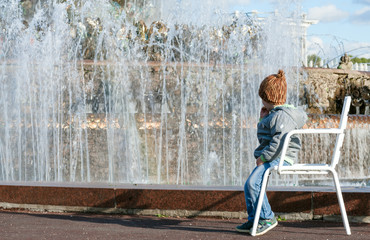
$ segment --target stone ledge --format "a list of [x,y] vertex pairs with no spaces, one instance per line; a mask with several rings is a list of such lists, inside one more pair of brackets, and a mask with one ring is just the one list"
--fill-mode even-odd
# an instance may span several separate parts
[[[34,211],[55,211],[102,212],[112,213],[158,215],[190,217],[191,216],[210,216],[230,218],[246,218],[246,210],[243,191],[239,189],[229,190],[207,190],[201,189],[197,190],[183,189],[142,189],[106,188],[66,187],[59,187],[0,185],[0,207],[8,209],[28,209]],[[340,211],[335,192],[327,191],[303,191],[300,187],[294,192],[290,187],[290,191],[272,190],[267,192],[273,210],[282,218],[307,220],[317,218],[328,219],[328,216],[340,216]],[[370,216],[369,201],[369,192],[348,192],[343,192],[346,209],[350,219],[354,221],[368,221]]]

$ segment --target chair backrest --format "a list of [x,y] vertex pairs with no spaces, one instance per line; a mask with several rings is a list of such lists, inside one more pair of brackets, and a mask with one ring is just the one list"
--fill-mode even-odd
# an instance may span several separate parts
[[346,96],[344,100],[343,106],[342,109],[340,121],[339,126],[340,129],[346,129],[348,119],[348,115],[351,103],[351,96]]
[[331,166],[334,167],[338,164],[339,159],[340,155],[340,150],[342,146],[344,138],[344,131],[346,128],[347,127],[348,115],[351,103],[351,96],[346,96],[344,100],[341,116],[339,126],[339,130],[340,128],[342,132],[341,133],[337,135],[336,142],[334,149],[333,156],[331,163]]

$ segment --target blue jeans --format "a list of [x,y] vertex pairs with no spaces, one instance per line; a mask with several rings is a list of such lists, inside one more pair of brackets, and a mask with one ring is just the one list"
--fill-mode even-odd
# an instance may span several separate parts
[[[248,221],[254,221],[255,212],[257,207],[258,199],[260,192],[265,171],[269,168],[275,166],[279,164],[280,159],[276,159],[270,162],[266,162],[263,164],[254,168],[254,169],[248,178],[245,184],[244,189],[246,204],[247,205]],[[264,197],[261,210],[260,219],[271,219],[275,216],[268,201],[266,194],[265,193]],[[284,162],[284,165],[287,165],[289,163]]]

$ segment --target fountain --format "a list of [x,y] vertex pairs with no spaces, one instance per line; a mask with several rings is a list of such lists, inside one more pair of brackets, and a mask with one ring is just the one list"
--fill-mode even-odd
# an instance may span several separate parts
[[[300,83],[305,76],[301,69],[301,37],[303,33],[299,8],[292,4],[282,4],[280,10],[261,21],[258,16],[214,11],[209,1],[203,1],[205,12],[192,9],[186,3],[164,6],[163,1],[53,0],[0,0],[0,42],[1,84],[0,93],[0,182],[17,182],[104,183],[116,185],[124,183],[226,186],[230,185],[241,186],[254,166],[253,150],[257,144],[256,129],[261,102],[257,94],[259,83],[266,75],[276,72],[280,67],[286,71],[288,82],[288,102],[295,105],[303,105],[300,95],[302,87]],[[349,132],[339,175],[350,184],[369,184],[369,140],[368,121],[358,123],[354,122]],[[303,139],[307,145],[301,156],[302,160],[314,161],[326,154],[332,140],[318,137],[319,145],[311,144],[312,139]],[[323,126],[324,122],[335,124],[337,118],[314,115],[308,126]],[[311,178],[283,178],[286,185],[304,185],[316,180]],[[274,177],[270,184],[281,185],[279,178]]]

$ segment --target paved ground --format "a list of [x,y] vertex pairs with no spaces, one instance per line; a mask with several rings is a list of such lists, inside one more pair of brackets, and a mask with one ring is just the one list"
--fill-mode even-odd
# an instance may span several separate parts
[[17,239],[51,239],[55,240],[62,239],[133,239],[137,240],[148,239],[172,239],[179,240],[184,239],[188,240],[210,239],[215,240],[228,239],[267,239],[271,240],[290,239],[318,240],[323,239],[328,240],[355,239],[370,239],[370,224],[351,224],[352,235],[347,237],[342,223],[338,223],[318,221],[297,222],[287,221],[280,221],[276,228],[262,236],[253,238],[250,235],[238,233],[234,230],[235,226],[243,222],[243,220],[233,219],[211,219],[199,218],[193,219],[139,216],[107,215],[64,213],[43,213],[19,211],[10,211],[0,210],[0,240]]

